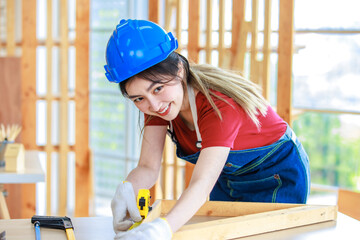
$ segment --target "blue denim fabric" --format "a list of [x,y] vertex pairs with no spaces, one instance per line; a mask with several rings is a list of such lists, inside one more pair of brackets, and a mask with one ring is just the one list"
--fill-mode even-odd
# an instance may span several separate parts
[[[290,127],[288,126],[284,135],[276,142],[268,146],[244,150],[240,150],[230,151],[228,158],[219,178],[216,183],[210,195],[210,200],[219,201],[267,202],[288,203],[306,203],[307,198],[310,190],[310,182],[309,159],[303,147]],[[177,143],[177,156],[191,163],[196,164],[200,151],[192,155],[185,156]],[[173,140],[177,140],[172,136]]]

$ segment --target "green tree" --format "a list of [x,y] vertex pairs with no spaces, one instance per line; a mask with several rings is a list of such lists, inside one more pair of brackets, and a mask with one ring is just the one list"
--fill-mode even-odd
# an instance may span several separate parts
[[293,126],[294,131],[298,136],[309,156],[311,173],[311,180],[313,183],[345,187],[345,188],[356,189],[360,174],[359,165],[360,154],[358,147],[360,143],[360,137],[354,140],[348,139],[343,136],[341,132],[341,128],[342,124],[339,115],[323,113],[313,113],[309,112],[301,115],[294,121]]

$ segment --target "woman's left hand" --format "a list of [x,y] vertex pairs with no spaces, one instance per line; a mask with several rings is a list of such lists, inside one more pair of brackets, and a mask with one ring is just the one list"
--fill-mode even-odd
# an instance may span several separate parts
[[172,237],[172,231],[166,219],[164,218],[158,218],[153,221],[148,223],[143,223],[141,224],[137,227],[131,230],[125,232],[121,232],[117,233],[114,239],[117,240],[170,240]]

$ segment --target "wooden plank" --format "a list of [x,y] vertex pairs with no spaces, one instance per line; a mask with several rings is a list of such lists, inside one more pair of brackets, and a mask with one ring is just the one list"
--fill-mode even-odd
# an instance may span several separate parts
[[233,14],[232,25],[233,23],[232,32],[232,44],[231,49],[232,55],[231,68],[237,70],[244,71],[244,61],[246,49],[247,35],[247,24],[245,21],[245,0],[241,0],[237,1],[233,1]]
[[148,9],[149,16],[149,20],[156,23],[159,23],[160,17],[160,0],[150,0],[148,1],[148,5],[149,11]]
[[277,100],[277,112],[281,118],[283,118],[287,123],[291,125],[292,121],[291,115],[292,113],[292,67],[294,28],[294,0],[280,0],[279,5],[280,9],[279,10],[279,27],[278,60],[278,77]]
[[224,67],[225,63],[224,64],[225,54],[224,40],[225,36],[225,0],[219,0],[219,43],[218,48],[219,58],[218,63],[219,61],[219,67]]
[[250,66],[250,79],[257,84],[259,84],[259,80],[257,64],[258,44],[257,45],[258,37],[258,1],[260,0],[252,0],[252,10],[251,31],[251,45]]
[[182,38],[182,26],[183,28],[182,21],[182,2],[181,0],[177,0],[176,3],[176,37],[178,40],[178,47],[177,52],[181,53],[180,52],[182,49],[183,48],[181,40]]
[[6,2],[6,11],[7,17],[6,22],[7,27],[6,32],[7,56],[15,56],[15,48],[16,50],[15,37],[15,0],[9,0],[7,1]]
[[76,167],[75,172],[76,179],[75,186],[75,216],[79,216],[84,217],[89,215],[89,203],[90,193],[92,188],[89,183],[93,177],[90,171],[89,127],[89,42],[90,20],[90,0],[76,0],[76,38],[75,42],[76,54],[76,70],[75,97],[76,111],[75,128],[76,134],[75,145],[79,147],[75,148]]
[[[337,216],[337,206],[323,206],[299,204],[263,203],[231,202],[206,202],[202,207],[195,215],[195,217],[201,216],[214,217],[219,217],[209,222],[207,217],[204,222],[198,221],[192,222],[190,221],[174,234],[172,239],[231,239],[290,228],[328,221],[336,220]],[[145,222],[160,216],[165,216],[177,201],[162,200],[161,203],[155,203],[154,212],[150,212]]]
[[173,235],[175,236],[171,239],[199,239],[199,237],[206,239],[214,238],[216,236],[220,239],[232,239],[269,232],[307,225],[334,220],[336,219],[336,207],[312,206],[305,206],[303,207],[298,207],[268,212],[228,218],[206,222],[188,225],[186,225]]
[[165,200],[168,193],[168,188],[169,190],[168,183],[168,161],[170,158],[172,149],[170,145],[171,141],[171,139],[167,136],[166,136],[163,153],[162,166],[162,171],[161,175],[162,181],[161,180],[162,195]]
[[192,0],[191,3],[189,1],[189,24],[190,22],[188,29],[188,59],[192,62],[198,63],[199,61],[199,50],[200,28],[200,0]]
[[265,2],[264,23],[264,38],[263,49],[263,53],[262,80],[262,84],[263,94],[264,98],[270,101],[270,68],[271,46],[271,14],[271,10],[272,0],[267,0],[263,2]]
[[339,188],[338,193],[338,204],[339,212],[343,213],[349,216],[358,220],[360,220],[360,207],[359,209],[360,203],[360,193]]
[[165,25],[164,29],[168,32],[171,31],[172,33],[171,19],[172,21],[173,13],[175,12],[176,8],[176,4],[175,0],[166,0],[165,3]]
[[47,33],[46,44],[47,57],[46,61],[47,75],[47,89],[45,98],[47,103],[46,128],[46,143],[45,147],[46,157],[46,167],[47,171],[46,178],[46,215],[52,215],[51,210],[51,182],[52,162],[51,155],[53,150],[52,141],[51,142],[52,136],[52,100],[53,96],[52,91],[52,56],[53,58],[52,52],[54,41],[53,43],[52,28],[52,0],[47,0]]
[[[31,150],[36,149],[36,73],[36,50],[37,46],[36,31],[36,0],[28,0],[22,2],[22,51],[21,74],[22,78],[21,85],[22,86],[21,93],[21,110],[23,118],[22,119],[22,142],[26,150]],[[35,200],[35,184],[21,184],[21,193],[23,197],[16,196],[21,199],[21,203],[16,206],[21,209],[21,216],[17,218],[28,218],[35,214],[36,201]]]
[[59,134],[60,138],[59,147],[60,145],[59,154],[59,209],[58,211],[59,215],[67,215],[67,210],[68,182],[67,184],[68,176],[68,110],[68,54],[69,49],[68,34],[68,6],[67,1],[61,1],[60,4],[60,100],[59,104],[60,110],[59,117],[60,115],[60,129]]
[[[303,204],[295,204],[273,203],[269,203],[247,202],[235,202],[213,201],[208,201],[194,214],[197,216],[218,216],[229,217],[252,214],[271,211],[291,208],[293,207],[306,206]],[[162,215],[166,214],[173,208],[177,201],[175,200],[162,200],[161,206],[161,213]]]
[[206,63],[211,64],[212,60],[212,48],[213,50],[212,41],[212,8],[212,0],[207,0],[206,11],[206,44],[205,48],[206,56]]
[[180,169],[181,170],[179,167],[179,163],[178,159],[176,155],[176,146],[173,144],[172,148],[173,152],[173,168],[174,166],[173,173],[173,199],[178,199],[179,195],[178,194],[179,183],[178,178],[180,174],[179,173]]

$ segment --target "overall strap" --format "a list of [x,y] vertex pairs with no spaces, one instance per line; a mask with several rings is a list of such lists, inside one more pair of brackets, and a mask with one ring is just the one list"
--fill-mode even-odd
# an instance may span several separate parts
[[197,122],[197,112],[196,105],[195,96],[193,88],[189,85],[187,85],[187,89],[190,106],[193,119],[196,133],[197,137],[196,147],[200,149],[202,146],[201,144],[202,140],[201,136]]

